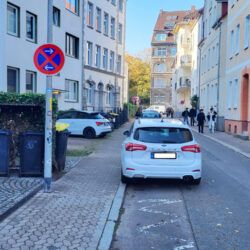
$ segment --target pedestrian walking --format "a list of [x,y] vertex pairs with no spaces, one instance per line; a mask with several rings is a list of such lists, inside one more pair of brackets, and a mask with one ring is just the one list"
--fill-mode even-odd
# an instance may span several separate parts
[[200,108],[200,111],[197,117],[198,125],[199,134],[200,133],[204,133],[204,124],[206,120],[205,115],[202,108],[201,110]]
[[218,112],[214,111],[212,116],[211,119],[212,120],[211,123],[211,133],[214,133],[215,131],[215,126],[217,117],[217,113]]
[[189,111],[187,107],[182,113],[182,115],[184,123],[185,124],[189,125]]
[[170,113],[171,118],[174,118],[174,110],[175,109],[171,108]]
[[212,133],[212,118],[214,110],[213,107],[211,107],[209,112],[208,113],[207,117],[208,125],[210,133]]
[[142,114],[142,107],[138,107],[137,112],[136,110],[135,118],[140,118]]
[[197,114],[196,111],[197,110],[193,107],[191,108],[189,113],[191,126],[194,126],[195,122],[195,118]]

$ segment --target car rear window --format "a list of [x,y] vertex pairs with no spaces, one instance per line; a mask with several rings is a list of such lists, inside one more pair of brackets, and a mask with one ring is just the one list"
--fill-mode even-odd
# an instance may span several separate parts
[[92,113],[94,114],[89,114],[89,119],[103,119],[105,118],[101,115],[97,113]]
[[156,113],[152,112],[144,112],[146,113],[142,113],[142,118],[161,118],[160,114],[159,114],[155,112]]
[[139,128],[135,131],[134,135],[134,139],[142,142],[151,143],[161,143],[180,144],[189,142],[193,140],[193,137],[191,133],[188,129],[184,128],[176,128],[156,127],[147,127],[143,128]]

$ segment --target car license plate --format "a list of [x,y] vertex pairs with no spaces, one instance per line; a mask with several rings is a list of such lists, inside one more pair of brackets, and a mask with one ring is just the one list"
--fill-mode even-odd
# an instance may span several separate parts
[[166,152],[162,153],[152,153],[151,156],[152,159],[176,159],[177,157],[176,153],[174,152]]

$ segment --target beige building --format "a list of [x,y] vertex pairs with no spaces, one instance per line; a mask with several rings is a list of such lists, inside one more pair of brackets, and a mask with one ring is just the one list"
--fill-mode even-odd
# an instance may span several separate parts
[[218,117],[217,129],[223,131],[224,129],[225,100],[226,97],[225,92],[225,74],[226,62],[224,58],[226,57],[226,48],[227,16],[227,0],[222,0],[218,1],[212,0],[205,0],[204,11],[202,18],[203,18],[199,40],[200,60],[200,84],[199,88],[200,96],[200,106],[207,113],[212,106],[216,111],[217,109]]
[[177,45],[177,52],[174,65],[173,64],[174,71],[172,79],[172,105],[175,111],[182,111],[186,108],[191,106],[190,102],[191,96],[191,86],[194,68],[197,67],[197,41],[199,40],[192,37],[194,36],[198,37],[193,30],[197,22],[199,12],[194,10],[193,12],[184,17],[183,21],[178,23],[175,27],[173,31],[174,32]]
[[225,130],[230,133],[248,136],[250,137],[250,83],[249,83],[250,67],[250,2],[245,0],[230,0],[228,6],[228,18],[227,47],[228,47],[226,59],[227,64],[226,71],[226,93],[227,97],[225,115]]
[[184,17],[192,11],[177,11],[171,12],[165,11],[161,11],[155,26],[151,44],[152,46],[151,71],[151,104],[165,105],[166,107],[171,106],[172,99],[171,80],[173,76],[173,71],[172,66],[174,62],[176,54],[176,43],[174,35],[173,30],[176,24],[182,21]]

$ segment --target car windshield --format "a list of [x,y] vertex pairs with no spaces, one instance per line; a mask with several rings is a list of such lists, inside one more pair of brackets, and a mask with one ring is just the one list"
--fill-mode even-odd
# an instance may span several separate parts
[[160,114],[156,112],[143,112],[141,117],[144,118],[161,118]]
[[193,140],[193,137],[191,133],[188,129],[184,128],[176,128],[156,127],[147,127],[143,128],[139,128],[135,131],[134,138],[134,139],[142,142],[151,143],[161,143],[180,144],[189,142]]

